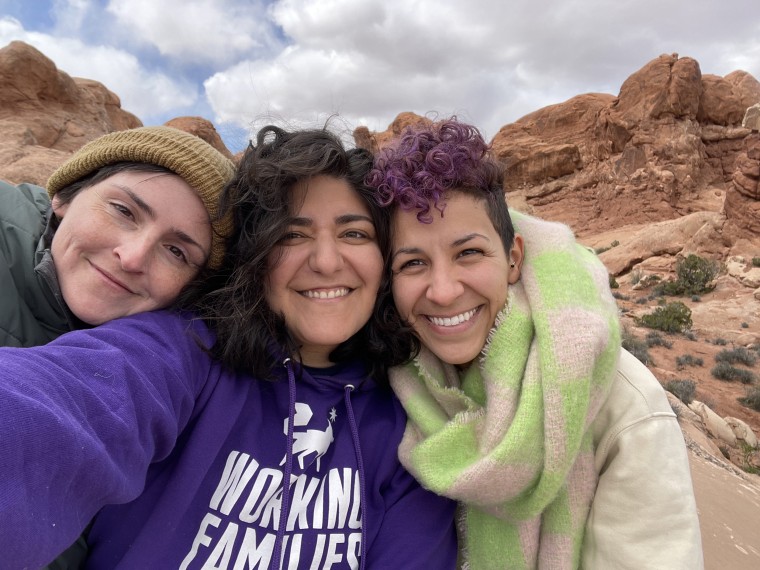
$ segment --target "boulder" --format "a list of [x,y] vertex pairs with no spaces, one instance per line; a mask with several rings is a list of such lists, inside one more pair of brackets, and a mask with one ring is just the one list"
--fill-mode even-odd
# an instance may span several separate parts
[[758,448],[758,441],[757,437],[751,428],[743,421],[737,418],[729,416],[727,416],[723,419],[732,430],[738,440],[745,443],[752,448]]
[[73,78],[56,68],[52,61],[30,45],[15,40],[0,50],[0,129],[4,135],[0,141],[0,178],[16,183],[29,182],[44,185],[52,171],[74,151],[91,140],[106,133],[143,125],[137,117],[121,108],[119,98],[100,83],[92,80]]
[[742,122],[742,126],[746,128],[750,129],[754,132],[760,131],[760,103],[757,103],[746,109]]
[[728,445],[732,447],[736,445],[737,437],[734,432],[724,419],[717,414],[705,404],[699,401],[695,400],[690,403],[688,407],[700,417],[708,433],[713,437],[720,440]]

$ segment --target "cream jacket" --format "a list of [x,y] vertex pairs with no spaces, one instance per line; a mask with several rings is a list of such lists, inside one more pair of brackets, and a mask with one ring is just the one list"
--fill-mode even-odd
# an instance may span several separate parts
[[627,351],[622,350],[617,374],[610,393],[592,426],[596,450],[595,463],[599,478],[596,494],[591,506],[581,556],[582,568],[589,570],[699,570],[704,568],[699,523],[685,443],[679,426],[662,387],[646,366]]

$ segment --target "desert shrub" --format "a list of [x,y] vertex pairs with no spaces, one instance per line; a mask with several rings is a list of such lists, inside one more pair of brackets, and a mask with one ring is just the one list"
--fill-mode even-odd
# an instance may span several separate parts
[[750,384],[754,382],[755,378],[754,374],[749,370],[737,368],[724,361],[720,361],[711,369],[711,375],[717,379],[725,381],[738,381],[744,384]]
[[739,347],[731,349],[724,349],[718,352],[715,356],[715,360],[718,362],[726,362],[730,364],[740,363],[749,366],[754,366],[757,358],[751,351],[743,347]]
[[694,399],[696,391],[696,384],[693,380],[688,379],[684,380],[674,380],[668,381],[665,385],[665,389],[673,394],[686,405],[690,404]]
[[653,364],[650,356],[648,352],[648,348],[647,343],[637,338],[628,328],[624,327],[621,334],[621,346],[628,351],[644,364],[649,365]]
[[701,301],[701,297],[698,295],[692,295],[691,300],[694,302],[699,302]]
[[652,313],[646,314],[636,320],[638,323],[646,327],[651,328],[665,332],[682,332],[691,328],[692,324],[691,315],[691,311],[684,303],[676,301],[656,308]]
[[609,285],[611,289],[615,289],[620,287],[614,275],[610,274],[609,275]]
[[711,291],[714,287],[713,281],[718,274],[719,270],[719,266],[715,261],[708,260],[693,254],[689,254],[685,259],[679,259],[676,265],[677,282],[681,283],[684,289],[685,294],[698,294]]
[[656,274],[652,274],[642,277],[641,278],[640,274],[636,283],[640,285],[641,288],[647,288],[657,284],[661,281],[661,277]]
[[726,339],[721,338],[717,338],[712,341],[712,342],[714,345],[723,346],[727,345],[728,343]]
[[714,287],[714,280],[719,271],[718,263],[703,258],[694,254],[690,254],[685,258],[681,258],[676,263],[676,279],[664,282],[657,286],[657,291],[665,295],[673,296],[690,295],[696,295],[712,291]]
[[745,397],[737,399],[741,404],[745,406],[753,409],[760,412],[760,387],[755,386],[748,389]]
[[666,339],[658,332],[654,331],[651,331],[646,334],[645,340],[648,347],[658,346],[662,346],[669,349],[672,348],[672,342]]
[[617,291],[613,291],[612,294],[614,298],[619,300],[626,301],[630,299],[630,297]]
[[678,369],[681,369],[687,366],[700,367],[704,365],[704,362],[702,358],[695,357],[689,354],[687,354],[676,357],[676,364]]
[[631,285],[635,285],[639,283],[641,281],[642,277],[642,272],[640,268],[636,268],[631,272],[630,277],[630,283]]
[[608,246],[599,246],[601,247],[594,248],[594,252],[598,255],[610,249],[619,245],[621,243],[617,240],[615,240]]
[[760,267],[760,257],[753,257],[752,260],[752,265],[755,267]]
[[683,336],[688,340],[692,341],[696,341],[697,339],[697,334],[692,331],[688,330],[683,332]]
[[645,297],[639,297],[641,298],[637,298],[635,301],[636,304],[646,304],[648,301],[649,300]]
[[742,322],[741,324],[741,328],[748,328],[749,326],[750,325],[746,322]]
[[744,441],[740,441],[740,451],[742,458],[742,467],[746,472],[754,474],[760,474],[760,468],[759,468],[753,464],[753,459],[758,449],[758,448],[751,445]]

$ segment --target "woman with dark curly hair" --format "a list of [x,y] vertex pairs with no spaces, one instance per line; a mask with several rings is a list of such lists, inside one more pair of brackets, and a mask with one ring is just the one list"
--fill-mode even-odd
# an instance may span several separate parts
[[233,212],[235,228],[218,281],[190,296],[201,298],[194,307],[207,322],[171,313],[149,313],[63,336],[48,346],[31,349],[0,349],[0,552],[9,567],[36,567],[48,561],[97,513],[89,537],[91,568],[454,568],[456,561],[454,502],[423,489],[399,463],[396,451],[407,422],[402,408],[387,386],[386,369],[406,358],[379,320],[377,295],[383,284],[383,249],[388,248],[388,213],[375,204],[363,182],[373,160],[365,150],[345,150],[338,138],[324,130],[290,132],[267,126],[246,153],[233,180],[225,189],[222,214]]
[[617,307],[609,289],[607,270],[593,253],[577,243],[568,227],[508,210],[503,192],[501,168],[489,157],[489,148],[476,128],[452,119],[408,129],[378,155],[367,182],[376,189],[376,199],[392,212],[392,252],[388,262],[394,301],[400,315],[382,311],[391,326],[407,326],[396,338],[407,347],[414,360],[390,371],[391,385],[408,412],[409,426],[400,447],[401,462],[429,489],[460,502],[461,516],[458,526],[462,567],[474,570],[514,568],[662,568],[697,569],[703,566],[699,528],[684,439],[660,384],[642,363],[621,348]]

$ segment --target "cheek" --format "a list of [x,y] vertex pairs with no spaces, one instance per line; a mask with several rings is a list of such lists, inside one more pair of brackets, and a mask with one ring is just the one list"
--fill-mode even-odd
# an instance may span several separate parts
[[360,267],[361,275],[364,282],[376,292],[379,291],[380,285],[382,281],[383,269],[383,260],[379,249],[373,248],[372,252],[365,252],[354,259],[355,267]]
[[406,320],[410,320],[411,312],[414,302],[414,284],[408,279],[394,277],[392,285],[392,293],[394,302],[401,317]]

